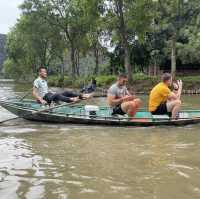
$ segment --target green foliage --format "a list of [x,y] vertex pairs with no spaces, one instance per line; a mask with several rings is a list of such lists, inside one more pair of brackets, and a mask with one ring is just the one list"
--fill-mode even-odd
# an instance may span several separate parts
[[[200,28],[199,24],[200,20],[200,5],[198,0],[173,0],[111,0],[25,0],[21,6],[22,14],[16,25],[10,32],[7,37],[7,48],[8,58],[4,64],[4,70],[7,76],[19,79],[33,79],[34,75],[40,65],[48,66],[49,72],[56,77],[50,77],[50,85],[72,85],[81,86],[85,84],[94,73],[97,77],[99,86],[106,86],[115,80],[115,77],[109,74],[117,74],[126,70],[130,78],[139,81],[146,80],[151,82],[153,80],[142,74],[135,74],[141,71],[145,73],[149,65],[165,66],[170,64],[172,45],[172,37],[177,49],[177,60],[180,66],[185,65],[195,65],[200,66]],[[104,48],[109,42],[115,51],[110,52],[111,48]],[[110,59],[110,62],[101,61],[106,59]]]
[[133,63],[132,65],[130,57],[131,53],[130,46],[135,44],[136,40],[136,37],[139,37],[140,42],[144,42],[147,30],[149,32],[151,28],[152,14],[150,8],[152,4],[152,0],[134,0],[136,1],[128,0],[112,0],[108,1],[104,1],[105,13],[106,28],[109,32],[111,39],[113,45],[122,47],[123,59],[123,66],[127,72],[129,81],[132,81]]
[[6,78],[16,78],[19,74],[18,75],[17,70],[15,70],[13,61],[9,59],[8,59],[4,61],[4,66],[3,64],[4,70],[4,74]]
[[147,75],[143,73],[137,73],[135,74],[134,75],[134,80],[137,80],[135,81],[140,80],[153,80],[151,79],[156,80],[158,79],[155,77],[150,77]]
[[37,12],[33,12],[35,13],[24,14],[20,19],[12,30],[8,35],[7,40],[7,50],[9,59],[12,60],[14,66],[13,67],[13,74],[15,74],[15,78],[19,78],[28,79],[32,76],[32,73],[26,71],[32,71],[36,72],[38,67],[42,65],[51,67],[51,62],[58,58],[62,56],[63,45],[61,40],[60,33],[55,29],[49,26],[41,16]]
[[[48,82],[49,86],[58,87],[75,88],[80,89],[84,86],[88,85],[92,77],[80,77],[75,80],[71,79],[73,77],[65,76],[63,84],[60,84],[60,77],[54,75],[52,75],[48,77]],[[143,73],[138,73],[134,74],[134,79],[133,83],[129,86],[133,88],[135,91],[140,92],[144,92],[149,93],[150,90],[159,82],[160,82],[160,77],[150,77]],[[196,75],[198,76],[178,76],[177,79],[182,79],[184,87],[185,90],[194,89],[199,89],[200,80],[200,76]],[[97,87],[108,88],[116,81],[117,77],[113,75],[106,75],[108,76],[102,75],[100,75],[95,77],[95,78],[97,82]]]
[[30,75],[32,78],[33,79],[34,78],[33,71],[31,71],[28,67],[24,67],[23,63],[18,65],[17,65],[12,61],[14,60],[8,59],[4,62],[4,73],[5,77],[9,78],[18,79],[19,82],[20,80],[25,81],[30,80]]
[[[75,80],[74,81],[72,77],[66,76],[64,77],[64,81],[61,86],[60,82],[60,77],[53,75],[52,75],[48,77],[48,84],[51,86],[68,87],[72,87],[81,88],[89,84],[90,81],[92,77],[93,76],[89,77],[80,77]],[[116,76],[112,75],[104,76],[106,75],[100,75],[96,77],[95,78],[97,82],[97,86],[102,87],[106,87],[110,85],[115,81],[116,81]]]
[[116,76],[112,75],[104,76],[106,75],[102,76],[104,75],[100,76],[98,76],[96,77],[97,85],[98,86],[107,87],[113,83],[115,80],[116,82]]
[[176,62],[186,64],[185,60],[190,60],[190,64],[195,62],[191,59],[193,53],[191,47],[191,42],[188,43],[190,40],[188,33],[188,27],[192,27],[192,29],[196,30],[198,22],[197,21],[199,17],[200,7],[198,0],[173,0],[175,1],[168,0],[163,1],[155,1],[155,22],[154,27],[156,32],[158,36],[162,33],[162,38],[160,39],[166,40],[165,45],[162,51],[164,54],[164,58],[170,60],[171,58],[171,71],[175,76],[176,68]]
[[177,79],[182,79],[183,83],[183,88],[186,90],[191,90],[189,89],[194,90],[194,89],[198,90],[199,89],[200,81],[200,75],[195,75],[197,76],[185,76],[177,77]]

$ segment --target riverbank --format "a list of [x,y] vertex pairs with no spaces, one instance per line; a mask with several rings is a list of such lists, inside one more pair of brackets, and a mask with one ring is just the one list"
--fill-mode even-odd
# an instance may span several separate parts
[[[133,83],[128,87],[134,92],[144,94],[149,93],[149,92],[153,87],[155,85],[160,81],[160,77],[150,77],[146,75],[142,74],[136,74],[135,76],[134,74],[134,79]],[[49,76],[48,81],[49,85],[55,87],[63,87],[74,88],[78,89],[83,87],[89,84],[90,80],[92,77],[81,78],[81,77],[75,80],[67,76],[65,76],[64,81],[60,81],[62,80],[57,76]],[[182,79],[183,83],[183,89],[184,87],[183,93],[186,94],[200,94],[200,75],[196,76],[180,76],[176,78],[178,79]],[[95,77],[95,78],[97,82],[97,89],[100,93],[104,93],[109,87],[112,83],[116,81],[116,76],[112,75],[108,75],[106,76],[99,76]]]
[[[68,76],[65,76],[64,81],[61,80],[59,76],[56,76],[50,75],[47,80],[50,87],[67,88],[75,90],[79,90],[83,87],[89,84],[92,77],[80,77],[75,80],[74,80]],[[160,81],[160,77],[150,77],[146,75],[140,73],[134,75],[134,79],[133,83],[129,86],[129,89],[135,93],[142,94],[149,94],[150,91],[153,87],[155,85]],[[200,75],[196,75],[198,76],[180,76],[176,78],[178,79],[182,79],[183,81],[183,94],[200,94]],[[95,78],[97,82],[97,96],[102,96],[106,95],[107,90],[110,86],[110,85],[116,81],[116,76],[112,75],[102,75],[100,76],[96,76]],[[33,80],[25,81],[14,80],[17,82],[15,83],[25,84],[28,90],[29,89],[30,89],[32,85]],[[5,78],[1,80],[5,81]]]

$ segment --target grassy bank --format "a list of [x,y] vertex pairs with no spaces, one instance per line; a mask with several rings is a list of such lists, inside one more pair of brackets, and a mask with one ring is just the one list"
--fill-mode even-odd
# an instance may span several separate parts
[[[50,86],[63,87],[81,88],[89,83],[92,77],[80,78],[82,77],[80,77],[75,80],[68,76],[65,76],[64,81],[63,81],[57,76],[49,76],[48,78],[48,82]],[[135,74],[133,77],[134,80],[132,85],[131,86],[132,89],[137,92],[148,92],[151,90],[154,85],[160,81],[160,77],[150,77],[146,75],[139,73],[140,74]],[[200,88],[200,76],[188,76],[180,77],[182,76],[176,78],[178,79],[182,79],[184,84],[184,90],[199,90]],[[103,76],[99,76],[95,77],[97,81],[97,87],[107,89],[112,83],[116,81],[116,76],[111,75]]]

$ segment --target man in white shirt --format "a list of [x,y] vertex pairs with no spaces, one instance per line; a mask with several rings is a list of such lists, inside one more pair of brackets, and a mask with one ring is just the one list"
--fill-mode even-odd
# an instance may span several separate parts
[[74,92],[67,91],[60,93],[53,93],[49,91],[47,81],[46,82],[47,75],[47,71],[45,67],[40,67],[39,70],[39,77],[34,81],[33,86],[33,95],[39,103],[46,104],[46,103],[50,104],[53,100],[55,102],[59,101],[63,101],[68,103],[73,102],[79,101],[80,99],[87,98],[91,97],[91,95],[77,94],[73,93]]

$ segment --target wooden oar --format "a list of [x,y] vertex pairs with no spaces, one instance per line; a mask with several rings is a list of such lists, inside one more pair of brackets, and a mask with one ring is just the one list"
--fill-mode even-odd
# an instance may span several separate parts
[[31,93],[29,92],[33,90],[33,88],[29,89],[25,94],[25,95],[22,96],[19,100],[20,101],[21,101]]
[[0,121],[0,124],[10,121],[20,118],[26,117],[27,116],[36,115],[36,114],[52,110],[56,108],[59,108],[65,106],[69,106],[77,103],[81,101],[82,100],[78,100],[78,101],[73,102],[66,104],[66,103],[52,107],[47,108],[34,112],[29,113],[24,115],[15,117],[16,118],[11,118],[6,120]]
[[[17,98],[20,101],[21,101],[30,94],[30,91],[32,91],[32,88],[27,91],[23,96],[15,95],[15,98]],[[0,99],[1,102],[2,100],[5,101],[5,100],[8,100],[12,98],[4,97]],[[13,97],[12,97],[13,98]]]

